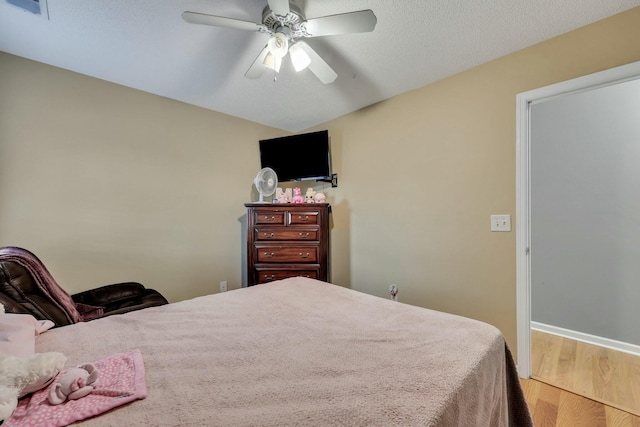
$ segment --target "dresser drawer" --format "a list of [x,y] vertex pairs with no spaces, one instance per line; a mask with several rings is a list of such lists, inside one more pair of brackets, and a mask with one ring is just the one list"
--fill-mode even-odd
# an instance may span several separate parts
[[319,248],[316,246],[264,246],[260,247],[256,247],[257,257],[256,255],[257,262],[262,263],[317,263],[319,258]]
[[259,227],[258,225],[255,229],[255,239],[267,241],[272,240],[293,240],[318,241],[318,229],[307,229],[277,228]]
[[319,222],[319,212],[315,211],[310,211],[308,212],[288,212],[289,218],[289,224],[294,225],[299,225],[308,224],[317,225]]
[[318,277],[318,270],[263,270],[261,271],[256,271],[255,282],[260,284],[292,277],[303,277],[317,279]]
[[265,224],[284,225],[285,221],[285,212],[263,211],[258,210],[254,212],[254,220],[255,224]]

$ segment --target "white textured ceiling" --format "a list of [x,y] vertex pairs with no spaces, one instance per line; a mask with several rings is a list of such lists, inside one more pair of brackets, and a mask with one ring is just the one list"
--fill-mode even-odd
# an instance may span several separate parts
[[306,40],[338,74],[338,80],[325,86],[308,69],[296,74],[289,62],[285,62],[276,82],[271,71],[256,80],[247,79],[243,75],[267,41],[266,34],[189,24],[181,19],[181,13],[186,10],[260,22],[266,0],[48,0],[50,21],[23,11],[0,0],[0,50],[19,56],[288,131],[300,131],[407,91],[427,84],[512,52],[639,5],[639,0],[294,0],[309,18],[372,8],[378,21],[374,32],[323,37]]

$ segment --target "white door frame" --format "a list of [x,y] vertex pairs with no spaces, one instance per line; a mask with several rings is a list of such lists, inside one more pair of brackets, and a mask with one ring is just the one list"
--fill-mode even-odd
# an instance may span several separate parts
[[593,89],[635,79],[640,75],[640,61],[548,86],[523,93],[517,95],[516,116],[516,240],[517,284],[517,355],[519,376],[523,378],[529,378],[531,373],[531,351],[530,334],[531,312],[531,261],[529,249],[531,236],[530,217],[530,105],[558,96]]

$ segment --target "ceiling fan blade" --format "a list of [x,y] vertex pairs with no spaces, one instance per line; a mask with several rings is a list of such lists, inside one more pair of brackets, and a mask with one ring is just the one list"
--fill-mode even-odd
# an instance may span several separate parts
[[305,24],[306,30],[310,37],[324,36],[351,33],[369,32],[373,31],[377,22],[377,18],[371,9],[347,13],[327,16],[307,20]]
[[263,25],[252,22],[223,17],[193,12],[186,11],[182,13],[182,17],[187,23],[198,24],[229,28],[241,30],[260,31]]
[[289,1],[290,0],[268,0],[268,4],[270,9],[274,12],[274,14],[281,16],[285,16],[290,12]]
[[268,49],[268,45],[265,46],[245,74],[245,78],[246,77],[250,79],[255,79],[260,78],[263,74],[267,67],[263,63],[266,56],[269,51]]
[[319,79],[322,83],[327,84],[332,83],[337,78],[337,74],[335,72],[308,44],[303,41],[299,41],[295,44],[299,45],[305,52],[309,57],[311,61],[308,67]]

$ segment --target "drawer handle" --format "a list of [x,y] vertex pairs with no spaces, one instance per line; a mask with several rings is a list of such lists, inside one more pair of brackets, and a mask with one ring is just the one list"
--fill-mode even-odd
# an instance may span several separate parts
[[302,254],[304,253],[299,253],[299,256],[302,258],[309,258],[310,254],[311,253]]
[[299,233],[299,236],[302,238],[308,238],[310,235],[310,233],[306,232],[308,233]]
[[270,233],[270,234],[265,232],[264,235],[265,238],[269,238],[269,239],[274,237],[275,235],[274,233]]
[[300,216],[299,214],[298,219],[301,221],[307,221],[309,220],[309,216]]
[[275,280],[275,275],[270,275],[270,276],[265,274],[264,277],[264,279],[268,281],[272,281]]
[[265,252],[264,255],[265,257],[269,257],[270,258],[274,257],[275,254],[272,251],[271,253]]
[[265,216],[264,219],[266,221],[271,221],[269,222],[275,221],[275,216]]

